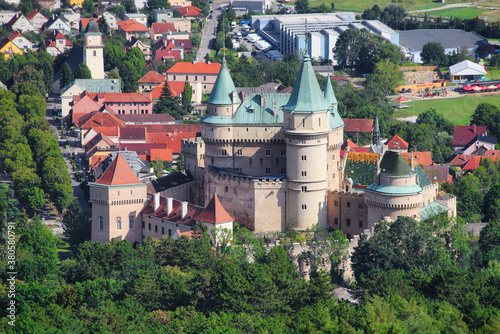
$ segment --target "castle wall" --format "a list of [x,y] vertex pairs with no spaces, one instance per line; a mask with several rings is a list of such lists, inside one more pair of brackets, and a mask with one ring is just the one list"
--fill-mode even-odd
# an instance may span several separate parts
[[189,202],[201,206],[205,207],[204,190],[204,181],[205,165],[204,161],[205,151],[205,144],[202,140],[196,139],[197,140],[190,139],[188,140],[182,140],[181,147],[182,154],[184,155],[184,160],[185,170],[190,173],[194,180],[194,184],[191,185]]
[[327,153],[327,172],[328,190],[332,191],[340,189],[342,180],[342,168],[343,168],[340,157],[340,150],[343,140],[343,128],[331,131],[328,136]]
[[[90,184],[90,195],[92,206],[91,241],[105,243],[113,239],[124,240],[131,242],[142,242],[141,221],[140,212],[144,206],[147,197],[146,190],[146,184],[138,184],[122,186],[104,186],[97,184]],[[101,230],[101,220],[103,228]]]
[[179,201],[190,201],[192,196],[192,190],[196,185],[196,181],[191,181],[178,186],[167,189],[158,193],[164,197],[171,197]]
[[365,229],[369,228],[374,225],[369,225],[368,220],[368,208],[364,201],[364,193],[357,193],[337,191],[328,191],[328,226],[336,230],[340,230],[350,238],[355,235],[359,235],[363,233]]

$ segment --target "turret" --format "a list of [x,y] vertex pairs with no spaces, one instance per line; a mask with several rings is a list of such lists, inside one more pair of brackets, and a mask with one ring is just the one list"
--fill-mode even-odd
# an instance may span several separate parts
[[209,98],[207,101],[207,114],[215,116],[232,116],[241,102],[240,98],[239,98],[233,81],[229,73],[226,60],[224,55],[219,75],[218,75]]

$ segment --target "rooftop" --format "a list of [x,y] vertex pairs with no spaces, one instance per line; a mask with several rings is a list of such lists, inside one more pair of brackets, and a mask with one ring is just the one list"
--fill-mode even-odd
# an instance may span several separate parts
[[212,63],[208,64],[205,62],[198,62],[194,64],[186,62],[178,62],[167,71],[167,73],[172,74],[184,74],[188,73],[197,74],[217,74],[220,72],[221,64],[217,63]]
[[386,151],[380,163],[380,170],[382,174],[396,176],[404,176],[413,174],[409,165],[401,155],[396,152],[390,151]]
[[121,30],[128,32],[136,31],[141,32],[146,32],[150,30],[142,24],[134,20],[130,19],[127,20],[118,22],[118,25]]
[[156,83],[160,84],[164,82],[165,82],[165,76],[164,76],[159,73],[155,71],[150,71],[137,82],[139,83]]
[[441,44],[445,50],[448,49],[456,49],[460,46],[465,46],[468,48],[477,48],[480,42],[487,40],[475,32],[466,32],[460,29],[418,29],[414,30],[399,31],[399,40],[401,45],[415,52],[421,51],[424,45],[430,42],[437,42]]
[[136,175],[127,163],[125,159],[122,154],[118,154],[116,157],[99,179],[94,183],[98,184],[111,186],[118,185],[139,184],[143,183],[138,179]]
[[[241,101],[236,93],[235,94],[236,89],[233,81],[229,73],[228,67],[224,56],[223,59],[223,63],[212,90],[207,103],[211,104],[222,105],[229,105],[242,102]],[[234,102],[232,96],[234,92],[235,98]]]

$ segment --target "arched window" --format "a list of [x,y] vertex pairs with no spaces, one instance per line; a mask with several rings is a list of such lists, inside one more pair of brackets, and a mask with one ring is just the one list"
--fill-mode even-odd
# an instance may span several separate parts
[[93,56],[96,57],[97,55],[96,51],[94,49],[93,54]]

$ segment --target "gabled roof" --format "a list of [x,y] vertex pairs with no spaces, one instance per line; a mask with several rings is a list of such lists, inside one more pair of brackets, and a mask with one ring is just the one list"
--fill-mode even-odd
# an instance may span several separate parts
[[[171,92],[174,97],[181,97],[181,96],[184,91],[185,86],[185,82],[179,81],[169,81],[168,83]],[[160,98],[164,88],[165,84],[163,83],[154,88],[149,94],[152,100],[153,99],[158,99]]]
[[119,185],[138,184],[142,184],[130,167],[127,163],[124,157],[120,154],[118,154],[111,164],[102,175],[95,183],[110,186]]
[[350,132],[354,133],[357,132],[372,133],[373,131],[374,120],[372,119],[353,119],[341,118],[344,122],[345,126],[344,131],[346,132]]
[[187,39],[167,39],[166,41],[167,45],[172,42],[178,47],[180,47],[184,49],[185,50],[190,50],[192,49],[192,45],[191,40]]
[[424,166],[423,168],[429,178],[432,182],[443,182],[452,183],[452,177],[449,173],[449,165],[433,165],[429,166]]
[[311,64],[311,60],[308,54],[305,54],[295,83],[289,100],[283,109],[292,112],[308,112],[313,113],[315,112],[329,109],[330,103],[325,99],[323,94],[320,89],[316,76]]
[[485,157],[500,157],[500,150],[488,150],[482,155]]
[[91,20],[95,21],[97,23],[99,20],[99,18],[82,18],[81,21],[81,27],[84,31],[87,27],[87,26]]
[[48,20],[43,14],[36,9],[34,10],[30,13],[27,16],[26,14],[26,18],[29,22],[30,21],[36,16],[37,16],[37,14],[41,15],[45,20]]
[[135,128],[129,127],[119,128],[119,139],[122,140],[137,140],[141,139],[145,140],[146,138],[146,128],[139,128],[141,127]]
[[189,182],[193,181],[193,179],[190,175],[179,172],[175,172],[170,174],[149,182],[147,185],[148,186],[147,191],[152,194],[161,192],[171,188],[176,187]]
[[407,149],[409,148],[409,144],[404,140],[396,134],[391,138],[391,139],[386,142],[386,146],[387,145],[389,149]]
[[199,9],[193,6],[187,6],[185,7],[179,8],[178,11],[182,16],[187,17],[195,17],[200,16],[202,15],[202,11]]
[[144,123],[152,123],[159,124],[163,123],[174,122],[175,118],[168,114],[118,114],[114,116],[123,121],[128,125],[131,123],[137,124]]
[[467,60],[463,61],[449,67],[450,76],[451,75],[486,75],[486,70],[484,66],[477,64]]
[[165,76],[162,75],[155,71],[150,71],[137,82],[139,83],[156,83],[160,84],[165,82]]
[[477,134],[481,134],[486,135],[487,133],[487,126],[481,126],[471,125],[469,126],[455,126],[454,133],[454,137],[453,146],[464,146],[472,140]]
[[358,148],[359,146],[355,143],[349,139],[348,139],[342,144],[341,149],[341,150],[345,150],[347,146],[348,147],[352,149],[353,148]]
[[416,163],[423,166],[428,166],[432,165],[432,157],[431,152],[427,151],[423,151],[425,152],[404,152],[400,153],[401,155],[402,156],[408,159],[411,159],[412,154],[413,156],[415,164]]
[[166,197],[160,196],[160,202],[156,211],[154,205],[154,196],[152,196],[145,206],[141,212],[144,214],[150,215],[176,223],[181,224],[188,226],[195,226],[197,223],[195,217],[199,215],[204,209],[202,208],[188,203],[186,215],[182,218],[182,206],[181,202],[177,200],[173,200],[172,207],[172,211],[169,213],[167,213],[167,201]]
[[194,64],[187,62],[178,62],[171,67],[166,73],[173,74],[217,74],[220,72],[221,64],[216,63],[212,63],[208,64],[205,62],[199,62]]
[[217,224],[231,222],[235,219],[225,210],[220,201],[216,193],[208,205],[195,219],[198,221],[203,221],[204,223]]
[[128,20],[118,22],[118,25],[121,30],[128,32],[134,32],[136,31],[141,32],[145,32],[150,31],[144,25],[132,19],[128,19]]
[[154,34],[161,34],[171,32],[176,32],[176,30],[175,25],[171,22],[164,22],[160,23],[152,23],[152,27],[151,30],[153,33]]
[[15,24],[17,21],[23,17],[24,17],[22,13],[20,12],[16,14],[15,14],[7,24],[7,25],[11,26]]
[[342,81],[346,81],[350,82],[351,81],[347,78],[343,76],[337,75],[332,75],[334,76],[330,76],[330,80],[337,82]]
[[479,134],[475,136],[465,145],[465,149],[473,145],[477,142],[482,142],[491,144],[495,145],[497,143],[497,139],[494,137],[481,134]]
[[95,112],[97,113],[90,114],[79,119],[80,127],[83,129],[87,129],[97,127],[121,127],[119,128],[125,127],[125,122],[121,120],[116,116],[111,114],[108,112]]
[[22,35],[19,31],[15,31],[11,33],[7,38],[8,40],[12,41],[16,38],[21,37],[26,39],[26,37]]
[[89,141],[84,145],[84,151],[87,152],[88,152],[94,148],[99,142],[103,141],[110,146],[115,145],[115,143],[110,139],[108,137],[101,133],[99,133],[96,135]]
[[482,158],[481,156],[475,156],[470,159],[462,166],[462,170],[466,171],[467,170],[476,170],[479,166],[480,162]]
[[460,166],[460,167],[466,163],[466,162],[474,157],[473,155],[466,155],[460,154],[456,156],[448,163],[453,167]]
[[156,55],[155,57],[157,61],[172,60],[178,61],[181,60],[182,56],[180,50],[175,50],[169,49],[171,50],[158,50],[156,51]]
[[[222,105],[229,105],[238,103],[242,103],[240,99],[236,93],[236,89],[233,81],[229,73],[226,61],[225,60],[225,55],[223,58],[222,65],[208,100],[207,99],[207,103],[211,104]],[[235,99],[234,102],[232,96],[234,92]]]

